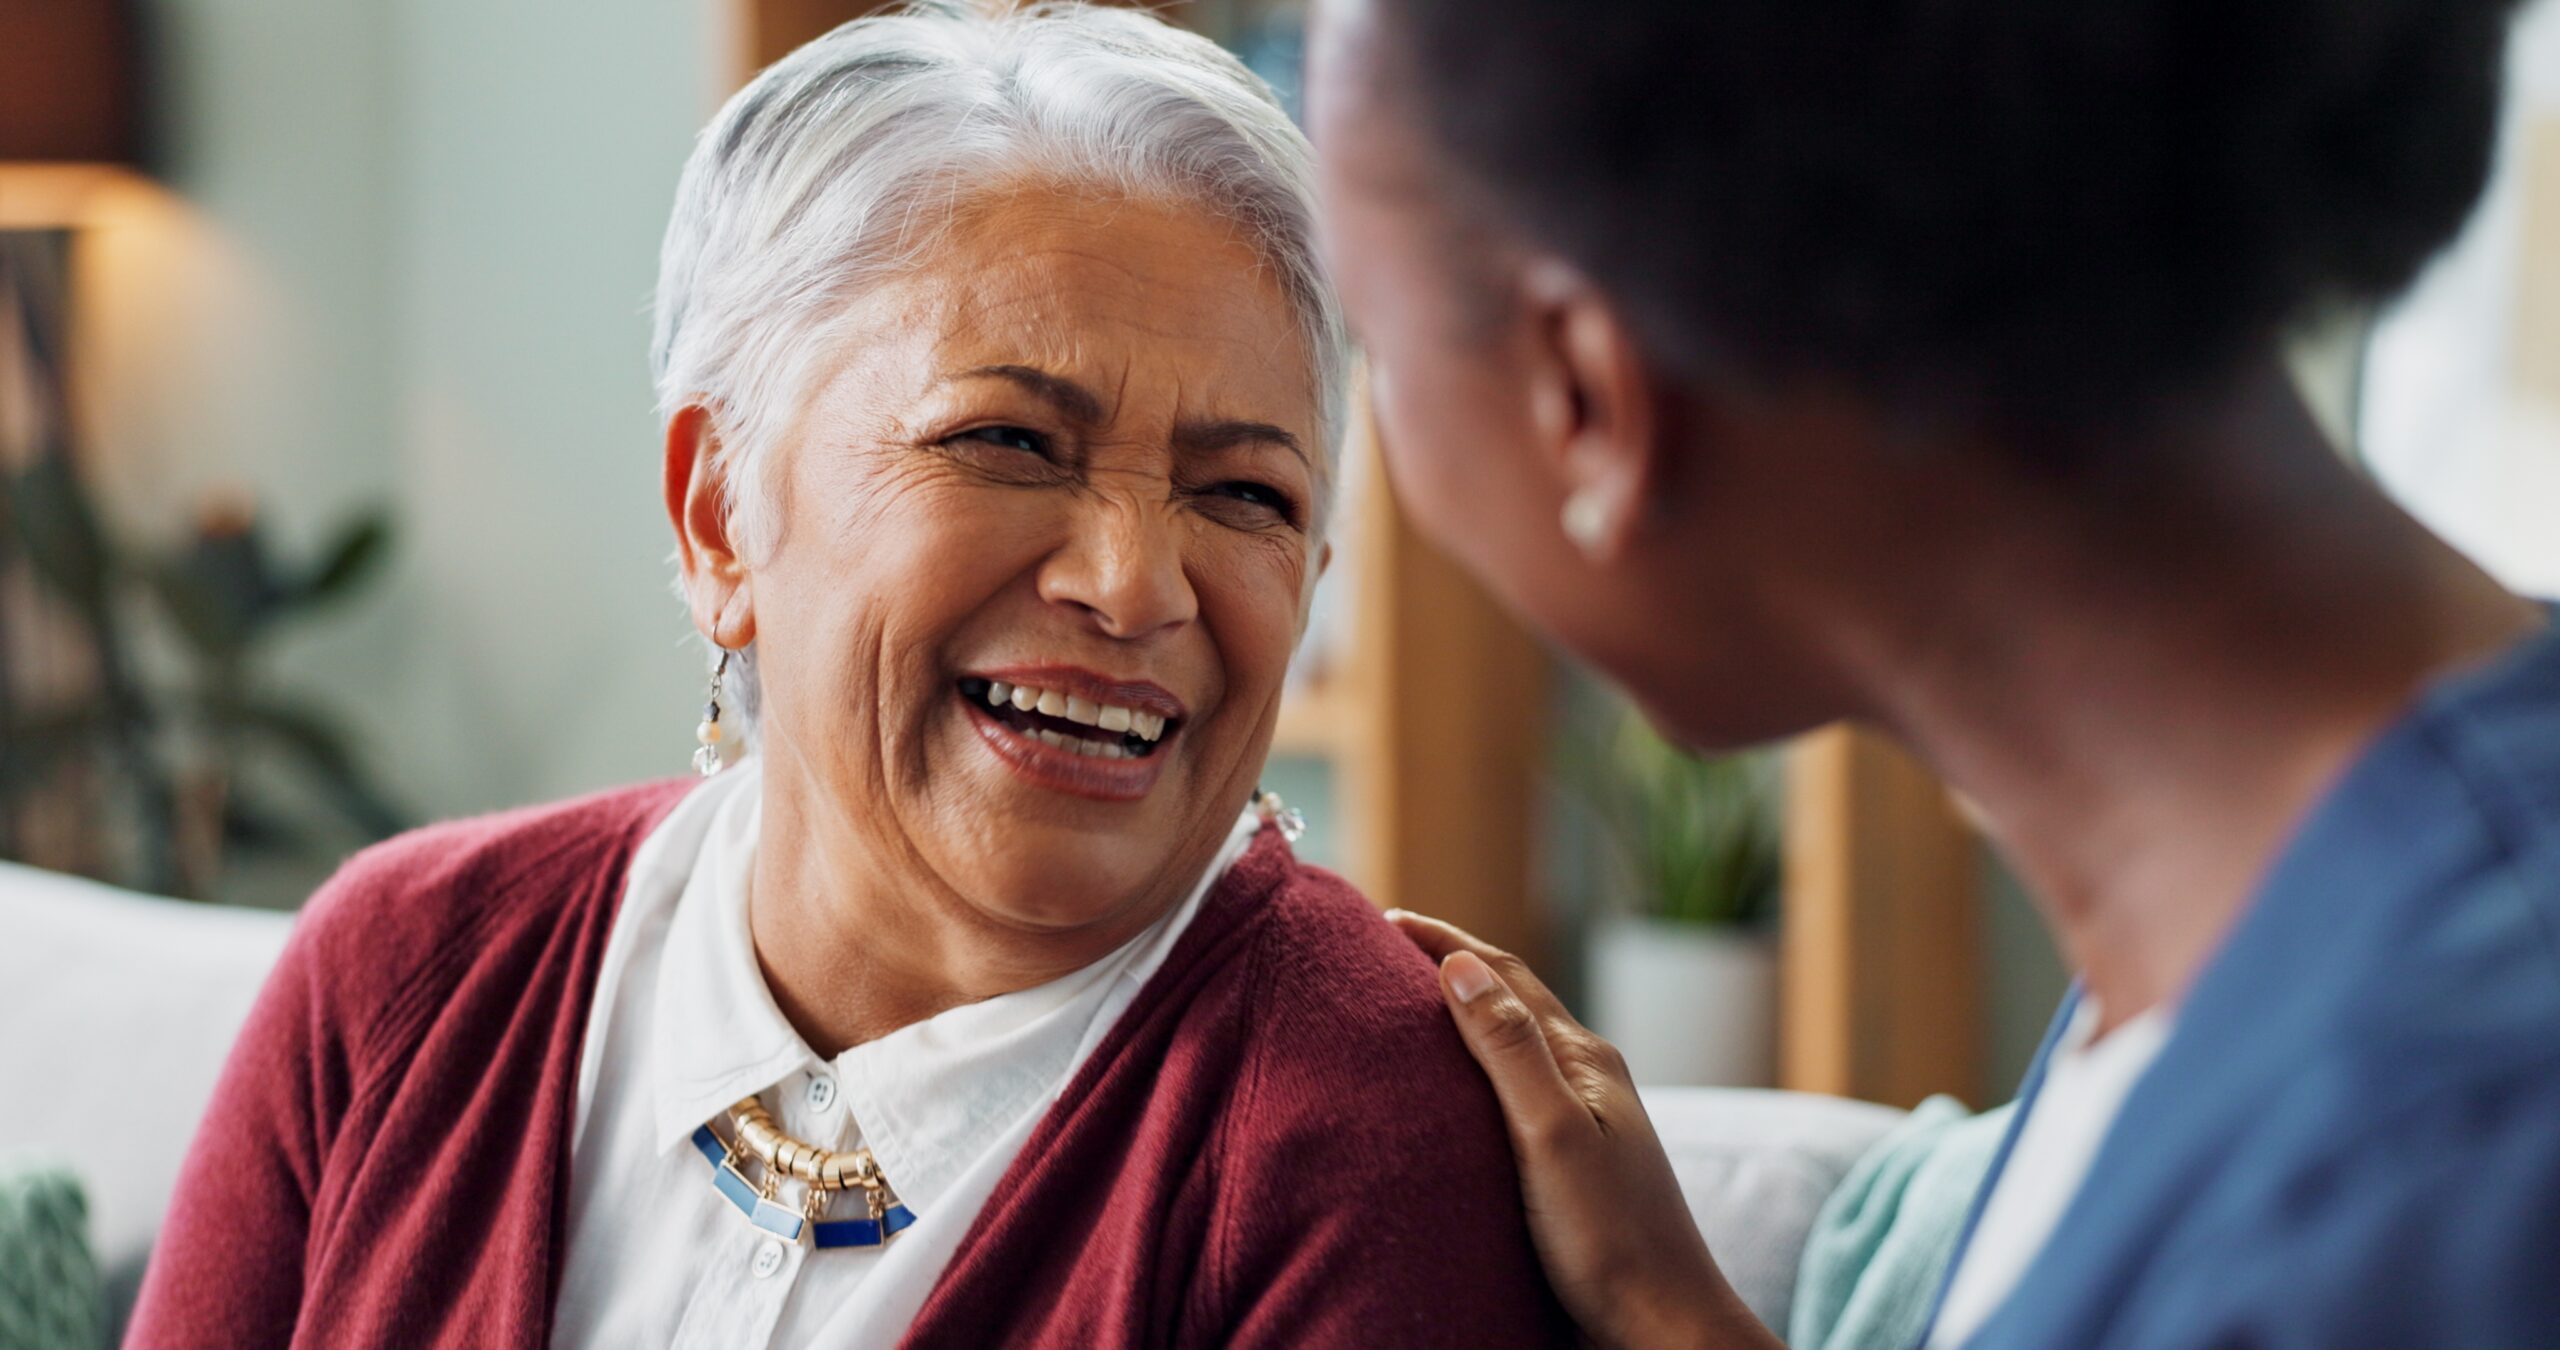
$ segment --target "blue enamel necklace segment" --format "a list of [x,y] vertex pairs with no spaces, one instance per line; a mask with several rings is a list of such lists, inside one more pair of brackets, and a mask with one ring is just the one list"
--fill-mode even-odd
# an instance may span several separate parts
[[[728,1162],[727,1151],[708,1125],[697,1127],[691,1142],[712,1166],[712,1180],[715,1188],[756,1227],[790,1241],[799,1241],[811,1226],[797,1209],[764,1197]],[[916,1222],[916,1216],[904,1203],[892,1205],[880,1220],[865,1218],[817,1222],[814,1226],[813,1245],[818,1248],[881,1246]]]

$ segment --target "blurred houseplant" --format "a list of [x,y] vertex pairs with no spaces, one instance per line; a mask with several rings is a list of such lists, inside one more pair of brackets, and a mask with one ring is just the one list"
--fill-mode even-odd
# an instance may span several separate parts
[[145,562],[142,572],[191,656],[191,680],[173,696],[173,710],[194,741],[195,757],[189,797],[198,827],[189,834],[202,846],[209,836],[217,848],[298,849],[314,846],[304,826],[268,805],[252,789],[243,769],[264,752],[288,767],[367,842],[399,832],[407,822],[360,766],[343,731],[311,701],[270,687],[256,676],[255,658],[278,634],[359,595],[375,575],[390,543],[389,523],[381,512],[368,512],[342,526],[314,563],[300,569],[275,563],[246,507],[217,505],[200,514],[193,537],[171,553]]
[[1603,733],[1580,742],[1582,762],[1575,773],[1595,819],[1612,900],[1597,922],[1589,948],[1588,985],[1596,1029],[1619,1046],[1640,1082],[1752,1086],[1770,1082],[1774,1065],[1775,961],[1771,929],[1781,882],[1778,763],[1770,752],[1701,758],[1670,745],[1632,710],[1621,710]]
[[[229,852],[326,849],[312,825],[266,803],[243,770],[262,754],[295,775],[365,840],[402,829],[404,819],[361,769],[342,734],[306,701],[266,687],[255,675],[260,649],[293,623],[361,593],[386,553],[390,530],[381,514],[368,514],[346,526],[313,566],[292,569],[274,564],[253,521],[243,509],[210,509],[180,546],[156,553],[112,541],[67,457],[57,445],[9,478],[0,494],[0,566],[16,551],[46,595],[67,614],[94,654],[95,679],[37,705],[13,702],[11,734],[0,741],[0,815],[12,815],[39,796],[83,795],[82,808],[125,838],[110,840],[88,867],[111,881],[163,893],[208,897]],[[138,673],[137,621],[154,614],[168,622],[186,659],[177,678],[153,683]]]

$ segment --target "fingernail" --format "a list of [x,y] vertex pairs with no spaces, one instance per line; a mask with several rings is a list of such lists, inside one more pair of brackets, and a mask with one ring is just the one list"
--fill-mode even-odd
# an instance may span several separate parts
[[1400,908],[1390,908],[1383,911],[1382,917],[1391,922],[1397,921],[1406,916],[1408,912]]
[[1493,987],[1494,974],[1483,961],[1471,953],[1461,951],[1450,956],[1445,965],[1450,987],[1462,1003],[1473,1003]]

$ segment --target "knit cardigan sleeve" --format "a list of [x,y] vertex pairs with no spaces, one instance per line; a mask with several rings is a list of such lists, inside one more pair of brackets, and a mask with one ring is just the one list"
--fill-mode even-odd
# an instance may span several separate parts
[[190,1148],[146,1276],[126,1343],[146,1347],[284,1345],[293,1340],[303,1300],[307,1261],[320,1246],[313,1226],[338,1125],[363,1083],[363,1033],[381,1019],[387,991],[403,983],[403,970],[383,966],[381,953],[400,949],[372,939],[365,916],[405,863],[397,842],[355,857],[309,901],[234,1044]]
[[556,1279],[577,1058],[596,969],[634,847],[686,787],[671,781],[418,830],[357,854],[307,905],[235,1043],[191,1148],[147,1274],[127,1344],[138,1347],[536,1345],[546,1336]]
[[1338,879],[1311,870],[1276,903],[1337,910],[1355,906],[1375,940],[1334,945],[1323,962],[1300,959],[1288,941],[1289,915],[1267,928],[1256,962],[1254,1005],[1262,1014],[1231,1120],[1254,1123],[1249,1139],[1233,1129],[1222,1133],[1218,1165],[1224,1197],[1207,1267],[1226,1322],[1219,1343],[1238,1347],[1559,1346],[1575,1339],[1533,1253],[1499,1104],[1450,1023],[1426,961]]

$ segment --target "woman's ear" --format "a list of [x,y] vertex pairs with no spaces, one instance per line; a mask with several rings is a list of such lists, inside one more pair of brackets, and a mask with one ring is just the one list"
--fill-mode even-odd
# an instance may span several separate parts
[[677,541],[677,555],[685,598],[698,631],[720,647],[734,651],[750,644],[756,635],[749,572],[731,535],[731,521],[718,434],[709,410],[698,403],[683,407],[667,422],[662,491]]
[[1542,347],[1530,396],[1532,427],[1551,455],[1560,490],[1559,527],[1596,564],[1620,558],[1639,523],[1660,469],[1655,386],[1635,335],[1608,296],[1577,272],[1554,259],[1530,264],[1523,276],[1524,297],[1535,317],[1534,330]]

